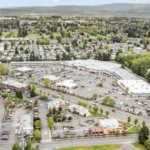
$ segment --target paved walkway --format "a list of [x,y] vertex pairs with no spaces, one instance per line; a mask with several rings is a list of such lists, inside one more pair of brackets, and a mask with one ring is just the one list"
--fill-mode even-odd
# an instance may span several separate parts
[[131,144],[123,144],[121,148],[117,150],[139,150]]

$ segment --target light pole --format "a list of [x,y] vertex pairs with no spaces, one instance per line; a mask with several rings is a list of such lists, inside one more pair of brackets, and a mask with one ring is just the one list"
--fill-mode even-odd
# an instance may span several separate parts
[[[23,126],[24,128],[23,120],[22,119],[24,118],[21,118],[21,133],[22,131],[21,140],[21,146],[22,150],[24,150],[24,131]],[[22,116],[22,115],[21,114],[21,116]]]
[[22,150],[24,150],[24,134],[23,127],[23,123],[21,126],[22,134],[21,140],[22,138],[21,143]]

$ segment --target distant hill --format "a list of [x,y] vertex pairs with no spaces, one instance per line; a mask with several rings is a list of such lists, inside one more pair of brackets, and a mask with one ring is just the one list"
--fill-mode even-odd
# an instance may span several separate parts
[[50,6],[46,6],[48,7],[42,6],[38,6],[20,7],[4,8],[0,8],[0,15],[18,15],[23,14],[21,15],[34,14],[41,14],[50,15],[54,14],[63,15],[90,15],[108,14],[119,15],[123,15],[140,16],[138,15],[143,16],[143,15],[148,16],[150,15],[150,4],[139,4],[121,3],[118,3],[114,4],[109,4],[93,6],[82,6],[72,5]]

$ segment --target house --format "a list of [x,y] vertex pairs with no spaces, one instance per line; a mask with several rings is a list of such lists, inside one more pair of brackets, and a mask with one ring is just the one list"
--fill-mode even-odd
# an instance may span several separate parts
[[22,73],[22,74],[26,73],[30,73],[33,72],[33,69],[28,67],[22,67],[14,69],[18,72]]
[[7,80],[0,83],[0,88],[3,89],[9,89],[13,91],[22,91],[24,93],[28,88],[28,86],[26,84],[18,82],[14,80]]
[[89,110],[85,108],[85,107],[77,105],[78,104],[71,104],[73,105],[69,105],[68,110],[72,112],[72,113],[76,113],[82,116],[86,116],[87,117],[91,115],[89,111],[87,111]]
[[73,89],[77,88],[77,84],[73,82],[75,81],[72,80],[67,80],[60,82],[56,83],[56,86],[59,87],[65,88],[68,89]]
[[99,127],[103,128],[100,130],[102,130],[104,134],[109,134],[118,132],[121,133],[124,131],[124,126],[121,124],[115,119],[104,119],[98,118]]
[[49,102],[48,105],[48,109],[52,108],[51,109],[54,107],[57,109],[59,109],[61,106],[61,108],[65,105],[65,101],[61,99],[56,99],[54,100]]
[[90,133],[95,134],[100,134],[104,132],[102,127],[96,127],[94,126],[90,128]]
[[61,79],[55,76],[51,75],[47,75],[43,77],[43,79],[48,78],[53,84],[61,82]]
[[32,114],[24,114],[20,116],[20,125],[19,132],[22,133],[22,132],[27,135],[33,136],[34,127],[33,126],[33,118]]

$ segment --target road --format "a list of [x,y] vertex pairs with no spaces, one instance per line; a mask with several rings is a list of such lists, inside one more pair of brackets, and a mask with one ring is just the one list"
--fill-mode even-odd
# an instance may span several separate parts
[[44,143],[40,143],[40,146],[41,150],[49,150],[49,148],[63,148],[67,147],[86,146],[97,145],[114,144],[126,144],[133,143],[138,141],[138,137],[135,135],[131,135],[133,136],[126,136],[116,137],[100,138],[96,138],[84,139],[70,140],[56,141]]
[[[49,150],[53,148],[60,148],[69,147],[74,146],[72,147],[81,146],[88,146],[97,145],[114,144],[126,144],[133,143],[138,141],[138,136],[136,135],[131,135],[127,136],[112,137],[98,138],[83,139],[71,140],[55,141],[50,142],[46,141],[42,143],[37,144],[33,144],[33,146],[39,145],[40,146],[40,150]],[[6,143],[5,144],[1,144],[0,149],[1,150],[11,150],[12,144]]]
[[42,131],[41,129],[42,137],[42,141],[49,141],[50,143],[51,139],[52,141],[50,132],[47,122],[47,116],[46,118],[47,111],[44,105],[41,107],[39,107],[39,117],[41,118],[42,126]]
[[[150,126],[150,120],[147,118],[145,118],[142,116],[135,115],[130,113],[119,110],[116,110],[116,113],[113,113],[112,110],[114,108],[109,107],[99,104],[98,103],[99,108],[103,108],[104,112],[105,115],[105,111],[108,110],[110,112],[109,117],[110,118],[117,118],[115,119],[127,122],[127,117],[130,116],[131,118],[131,123],[135,124],[134,123],[134,119],[138,119],[138,124],[142,125],[142,122],[145,121],[147,126]],[[62,94],[64,95],[64,99],[67,100],[69,99],[71,103],[77,103],[79,100],[84,101],[90,104],[90,100],[89,102],[83,99],[79,98],[78,97],[66,94]],[[57,94],[59,93],[57,92],[43,87],[39,87],[37,90],[38,93],[39,89],[40,89],[46,93],[50,93],[50,95],[54,95],[53,94],[56,96],[61,96]]]
[[1,130],[2,125],[2,119],[5,112],[5,108],[3,102],[3,98],[0,98],[0,111],[1,109],[0,117],[0,121],[1,119],[0,124],[0,132],[2,129]]

